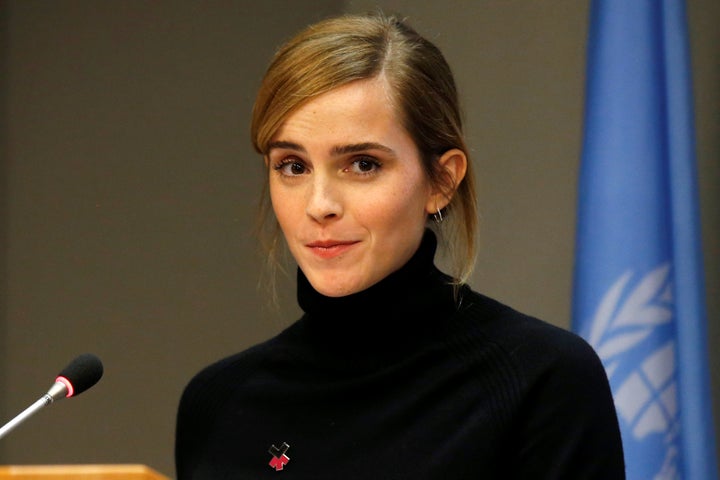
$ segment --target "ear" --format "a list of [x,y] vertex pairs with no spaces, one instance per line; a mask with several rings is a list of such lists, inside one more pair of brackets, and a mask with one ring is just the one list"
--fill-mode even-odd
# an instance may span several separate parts
[[439,185],[433,186],[433,190],[427,201],[426,210],[427,214],[434,214],[439,210],[441,210],[449,204],[458,186],[465,176],[467,169],[467,157],[463,151],[458,149],[451,149],[444,153],[437,161],[444,170],[443,178]]

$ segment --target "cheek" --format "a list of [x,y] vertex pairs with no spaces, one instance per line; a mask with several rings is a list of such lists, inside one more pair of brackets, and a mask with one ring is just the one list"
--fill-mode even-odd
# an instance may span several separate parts
[[381,225],[394,230],[403,231],[399,226],[406,226],[420,224],[424,225],[426,216],[425,211],[425,205],[427,197],[426,191],[416,183],[408,182],[394,185],[394,188],[386,190],[380,195],[368,195],[362,203],[363,208],[356,210],[356,215],[377,226]]
[[269,192],[272,209],[283,231],[287,227],[289,222],[294,218],[298,218],[296,211],[301,202],[289,195],[287,193],[284,189],[276,185],[275,186],[271,180],[269,187]]

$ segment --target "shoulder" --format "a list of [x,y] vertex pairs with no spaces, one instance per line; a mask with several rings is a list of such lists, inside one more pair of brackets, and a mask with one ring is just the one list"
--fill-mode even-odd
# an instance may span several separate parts
[[273,337],[239,352],[219,359],[202,368],[193,376],[185,387],[181,399],[181,412],[185,408],[193,409],[199,404],[205,404],[216,399],[229,398],[233,392],[242,387],[249,376],[263,370],[267,364],[282,356],[282,352],[287,348],[288,339],[292,337],[293,325],[279,334]]
[[284,350],[285,337],[290,328],[276,336],[232,355],[217,360],[198,371],[185,386],[182,392],[176,414],[176,450],[180,457],[194,450],[195,445],[201,444],[211,426],[221,417],[226,414],[229,403],[239,393],[244,391],[248,383],[258,376],[272,359],[277,356],[276,352]]
[[475,339],[478,350],[493,350],[502,378],[494,384],[507,386],[503,406],[509,410],[511,436],[516,446],[513,463],[517,473],[511,478],[624,478],[624,467],[620,432],[611,391],[605,370],[596,352],[583,338],[569,331],[520,312],[489,298],[473,292],[465,298],[466,306],[460,313]]
[[474,337],[474,341],[495,351],[497,356],[501,357],[509,370],[525,382],[530,382],[554,376],[571,383],[583,378],[585,385],[589,380],[605,389],[607,381],[602,363],[593,348],[581,337],[571,331],[518,311],[498,301],[466,288],[459,311],[459,315],[464,335]]

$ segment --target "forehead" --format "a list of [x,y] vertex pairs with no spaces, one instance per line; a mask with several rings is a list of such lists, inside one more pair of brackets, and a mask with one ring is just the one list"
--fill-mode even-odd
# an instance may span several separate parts
[[377,141],[384,138],[407,135],[393,102],[390,99],[386,82],[380,79],[369,79],[356,81],[336,88],[309,100],[290,113],[280,125],[271,141],[297,141],[301,137],[309,139],[327,139],[334,136],[339,140],[344,138],[348,141]]

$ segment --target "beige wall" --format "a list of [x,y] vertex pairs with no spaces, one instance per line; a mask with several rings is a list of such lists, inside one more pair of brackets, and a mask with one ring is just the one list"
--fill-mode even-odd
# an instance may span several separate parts
[[[144,463],[171,475],[175,407],[184,383],[203,365],[270,336],[298,315],[291,281],[284,283],[283,312],[275,313],[264,307],[255,283],[260,265],[251,231],[263,170],[249,143],[248,120],[254,89],[275,46],[302,25],[333,12],[372,10],[377,2],[351,1],[296,2],[292,1],[68,1],[11,0],[0,4],[0,109],[0,279],[0,424],[43,394],[57,371],[78,352],[91,351],[103,358],[107,375],[94,389],[76,399],[48,407],[0,442],[0,464],[85,462]],[[477,165],[482,229],[481,254],[472,284],[478,289],[565,328],[569,321],[577,169],[580,145],[587,1],[538,2],[515,0],[423,2],[397,0],[378,3],[404,15],[444,50],[456,73],[465,105],[469,139]],[[711,345],[718,345],[720,306],[720,161],[718,68],[720,4],[713,0],[689,0],[696,83],[698,144]],[[715,397],[720,396],[720,356],[712,355]]]

